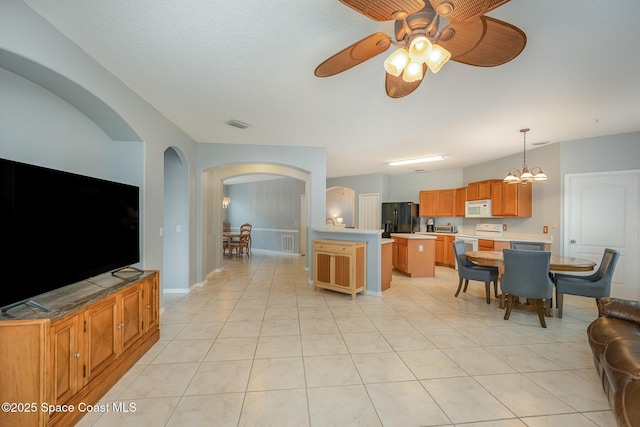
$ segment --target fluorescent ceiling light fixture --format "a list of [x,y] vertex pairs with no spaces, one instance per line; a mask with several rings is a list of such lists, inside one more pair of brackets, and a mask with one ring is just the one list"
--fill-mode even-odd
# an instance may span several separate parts
[[444,155],[437,155],[433,156],[424,157],[393,161],[388,163],[389,166],[398,166],[412,164],[427,162],[435,161],[439,161],[444,159]]

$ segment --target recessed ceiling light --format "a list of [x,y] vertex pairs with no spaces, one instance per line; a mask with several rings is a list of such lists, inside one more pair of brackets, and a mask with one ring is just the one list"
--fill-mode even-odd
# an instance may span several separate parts
[[388,163],[389,166],[398,166],[412,164],[427,162],[444,160],[444,156],[440,155],[435,155],[433,156],[424,157],[408,159],[393,161]]

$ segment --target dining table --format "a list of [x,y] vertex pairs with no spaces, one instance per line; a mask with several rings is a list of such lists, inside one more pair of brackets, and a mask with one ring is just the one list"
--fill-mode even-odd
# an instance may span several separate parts
[[[551,255],[550,260],[550,266],[549,271],[551,275],[558,272],[586,272],[591,271],[595,268],[596,263],[592,261],[575,257]],[[504,265],[503,251],[467,251],[464,256],[470,261],[482,266],[503,267]],[[549,300],[546,310],[547,316],[551,315],[552,302]],[[500,307],[503,308],[504,302],[501,294],[500,297]]]
[[[551,255],[550,260],[550,272],[563,272],[567,271],[576,272],[581,272],[592,271],[596,265],[596,263],[589,260],[565,256]],[[479,265],[486,266],[503,267],[503,251],[467,251],[465,255],[467,259]]]
[[223,235],[223,240],[226,244],[229,255],[230,257],[231,253],[231,248],[232,240],[234,239],[238,239],[241,237],[241,233],[223,232],[222,237]]

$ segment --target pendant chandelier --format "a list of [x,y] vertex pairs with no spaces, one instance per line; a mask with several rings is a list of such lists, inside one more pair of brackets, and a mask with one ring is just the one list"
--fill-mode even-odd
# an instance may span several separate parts
[[525,185],[529,182],[540,182],[545,181],[549,178],[544,173],[540,167],[536,167],[529,169],[526,162],[526,133],[531,130],[528,128],[519,130],[523,133],[524,144],[523,155],[523,165],[522,170],[516,169],[515,168],[509,171],[508,175],[504,178],[504,182],[511,184],[521,183]]

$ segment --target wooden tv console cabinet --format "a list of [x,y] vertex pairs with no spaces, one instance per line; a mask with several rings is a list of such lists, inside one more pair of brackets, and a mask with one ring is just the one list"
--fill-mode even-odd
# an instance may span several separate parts
[[[126,271],[115,275],[107,274],[44,294],[34,299],[52,310],[49,314],[24,306],[17,307],[0,316],[0,401],[4,403],[0,418],[0,426],[72,426],[90,410],[100,399],[159,339],[159,271],[147,271],[141,274]],[[109,407],[110,413],[127,407]]]

